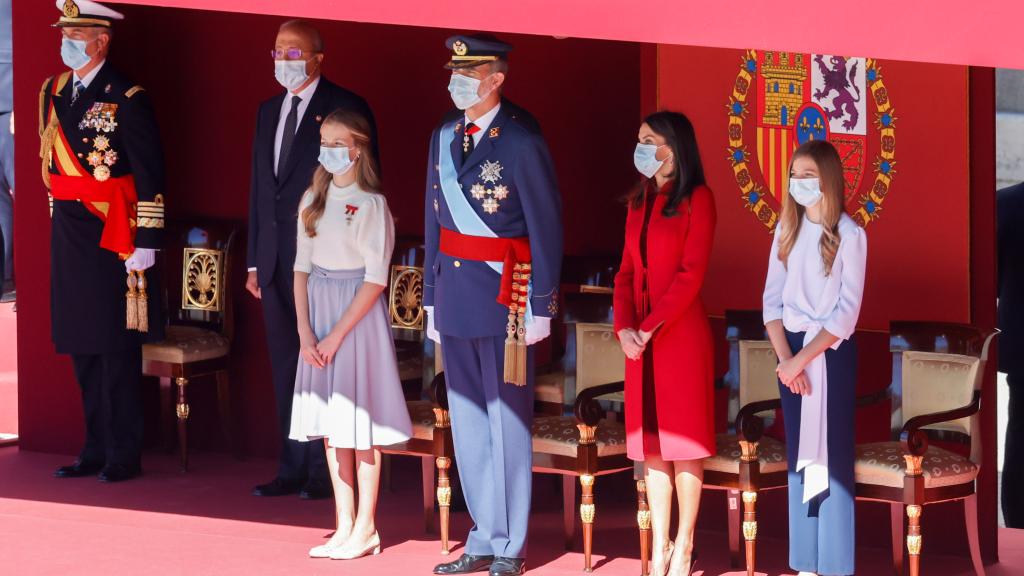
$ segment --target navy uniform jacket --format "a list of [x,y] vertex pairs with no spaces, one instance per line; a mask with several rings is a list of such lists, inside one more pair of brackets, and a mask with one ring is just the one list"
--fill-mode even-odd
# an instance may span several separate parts
[[[503,99],[499,111],[464,166],[462,160],[464,112],[450,113],[431,136],[426,188],[425,221],[426,245],[423,304],[434,307],[434,326],[441,334],[464,338],[505,336],[509,309],[496,301],[499,292],[500,275],[484,262],[461,261],[439,252],[439,239],[441,226],[458,232],[439,184],[439,131],[446,126],[456,131],[450,148],[463,192],[478,215],[498,237],[529,237],[532,260],[531,306],[534,316],[552,317],[556,315],[563,241],[560,198],[553,165],[547,146],[533,117],[524,110]],[[481,178],[485,163],[497,163],[501,166],[499,184],[508,187],[508,197],[499,201],[496,212],[487,213],[481,200],[472,197],[471,188],[478,184],[491,188],[495,183],[486,182]]]
[[999,337],[999,369],[1010,374],[1024,374],[1024,263],[1021,259],[1024,252],[1024,182],[1001,190],[997,194],[997,240],[998,262],[998,319],[999,327],[1002,332]]
[[258,113],[253,151],[247,259],[249,268],[257,268],[258,282],[261,287],[267,286],[272,280],[276,268],[279,264],[285,273],[291,275],[296,249],[298,206],[303,195],[310,185],[319,158],[320,124],[327,115],[340,108],[357,110],[366,116],[372,128],[371,140],[376,153],[376,128],[371,109],[362,97],[335,84],[322,77],[300,121],[289,158],[279,168],[276,177],[274,173],[274,146],[278,122],[285,120],[281,116],[282,102],[288,92],[283,92],[261,103]]
[[[74,104],[71,103],[74,79],[70,72],[47,79],[40,94],[40,134],[46,128],[51,100],[82,178],[94,183],[94,168],[89,158],[99,153],[112,178],[131,175],[134,179],[138,201],[138,220],[134,243],[136,247],[161,249],[164,224],[164,164],[158,129],[151,104],[146,92],[126,78],[106,62]],[[125,350],[143,343],[162,340],[164,336],[163,285],[157,265],[146,271],[149,320],[149,333],[126,330],[126,272],[123,260],[115,253],[99,246],[104,223],[79,200],[54,200],[52,213],[51,284],[52,334],[58,353],[91,354]],[[111,113],[110,132],[82,123],[97,107]],[[60,159],[53,153],[44,159],[48,174],[61,174]],[[56,95],[52,94],[55,83],[64,85]]]

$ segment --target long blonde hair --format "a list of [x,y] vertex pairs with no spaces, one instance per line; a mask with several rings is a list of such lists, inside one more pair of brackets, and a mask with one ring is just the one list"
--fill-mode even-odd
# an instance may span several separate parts
[[[370,136],[372,132],[369,120],[362,113],[349,109],[337,109],[324,119],[323,125],[338,123],[348,128],[352,134],[355,146],[359,153],[352,168],[356,173],[356,180],[360,188],[366,192],[381,193],[382,180],[377,160],[373,152],[374,146]],[[328,188],[334,176],[318,163],[309,190],[313,197],[312,201],[302,212],[302,221],[308,236],[312,238],[317,235],[316,226],[325,211]]]
[[[817,165],[822,195],[820,202],[821,225],[823,230],[818,248],[822,258],[823,270],[826,277],[830,274],[840,244],[839,223],[845,204],[845,197],[844,193],[845,181],[841,158],[833,145],[826,140],[814,140],[803,143],[794,153],[789,168],[791,174],[793,163],[797,158],[809,158]],[[778,257],[785,265],[798,236],[806,209],[795,201],[787,190],[784,196],[781,215],[775,232],[780,234],[778,244]]]

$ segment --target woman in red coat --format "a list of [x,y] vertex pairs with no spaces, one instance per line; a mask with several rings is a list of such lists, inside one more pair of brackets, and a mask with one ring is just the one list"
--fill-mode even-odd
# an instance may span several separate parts
[[[703,460],[714,452],[713,393],[713,346],[708,319],[699,295],[710,256],[716,218],[713,195],[706,186],[692,123],[682,114],[664,111],[649,116],[640,127],[634,161],[644,180],[630,198],[621,266],[615,280],[614,307],[615,329],[626,357],[626,420],[628,457],[645,463],[653,536],[652,575],[688,575],[694,566],[693,537],[702,488]],[[679,530],[673,543],[668,537],[673,490],[677,492],[680,514]]]

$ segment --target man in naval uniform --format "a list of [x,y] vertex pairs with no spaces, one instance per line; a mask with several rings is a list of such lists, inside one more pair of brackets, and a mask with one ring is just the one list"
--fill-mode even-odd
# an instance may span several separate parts
[[54,25],[62,30],[61,56],[69,70],[45,80],[41,89],[39,114],[43,176],[52,200],[51,281],[52,336],[58,353],[70,354],[82,393],[86,427],[85,445],[73,465],[59,468],[54,475],[61,478],[96,476],[105,483],[127,480],[140,474],[143,425],[141,398],[141,344],[163,339],[164,327],[161,281],[153,266],[164,226],[164,168],[157,126],[147,93],[105,62],[112,38],[111,25],[123,15],[93,1],[57,0],[61,16]]
[[532,475],[533,345],[550,334],[550,319],[556,314],[562,249],[561,204],[551,157],[535,120],[528,113],[500,96],[507,73],[509,45],[485,36],[453,36],[445,42],[451,53],[449,90],[457,109],[445,118],[431,137],[427,176],[425,214],[426,249],[423,302],[428,314],[428,335],[442,346],[456,457],[465,498],[474,523],[467,540],[464,554],[457,560],[435,567],[436,574],[459,574],[486,571],[495,576],[524,573]]

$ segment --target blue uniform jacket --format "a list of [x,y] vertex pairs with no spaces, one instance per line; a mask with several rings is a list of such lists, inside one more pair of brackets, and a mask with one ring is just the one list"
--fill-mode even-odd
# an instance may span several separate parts
[[[426,184],[425,223],[426,245],[423,304],[434,307],[434,326],[441,334],[464,338],[500,336],[505,334],[509,308],[497,303],[501,276],[484,262],[462,261],[439,252],[440,227],[457,230],[439,182],[439,131],[447,126],[456,131],[450,149],[462,191],[478,215],[498,237],[529,237],[532,260],[531,307],[534,316],[554,317],[557,313],[559,281],[563,242],[560,198],[553,165],[547,146],[533,117],[522,109],[503,99],[500,110],[466,162],[462,162],[462,133],[464,122],[462,111],[450,113],[431,136]],[[508,195],[485,210],[484,200],[470,193],[475,184],[490,189],[502,184],[507,187]],[[496,182],[482,178],[489,163],[493,175],[496,163],[500,168],[500,179]]]

